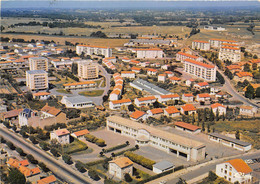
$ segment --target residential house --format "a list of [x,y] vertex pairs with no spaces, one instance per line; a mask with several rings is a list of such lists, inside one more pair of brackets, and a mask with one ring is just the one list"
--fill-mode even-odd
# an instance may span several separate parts
[[157,73],[157,69],[149,68],[151,69],[147,69],[147,74],[150,75],[156,75]]
[[121,71],[121,77],[124,78],[135,78],[135,72],[133,71]]
[[89,131],[86,129],[82,129],[84,130],[77,131],[72,133],[71,136],[79,139],[80,138],[84,138],[84,135],[89,134]]
[[195,80],[193,79],[189,79],[185,81],[186,86],[187,86],[191,87],[194,83]]
[[183,94],[182,96],[182,100],[187,103],[193,102],[194,98],[193,94]]
[[211,108],[214,114],[216,115],[218,112],[219,115],[226,114],[226,107],[223,105],[219,103],[215,103],[211,105]]
[[54,175],[50,175],[37,181],[37,184],[55,184],[57,180],[55,176]]
[[59,130],[54,130],[54,131],[50,133],[50,138],[51,140],[55,139],[61,144],[69,144],[70,142],[70,132],[66,129],[57,129]]
[[119,109],[123,106],[127,106],[126,107],[131,104],[132,104],[132,101],[129,99],[120,99],[122,100],[118,100],[110,101],[109,104],[109,108],[113,110],[115,110]]
[[242,82],[245,80],[252,81],[253,80],[253,76],[252,73],[248,72],[241,72],[243,71],[236,73],[234,77],[234,81],[235,79],[238,83],[239,81]]
[[135,103],[137,107],[145,106],[152,105],[156,100],[155,96],[149,96],[147,97],[137,98],[134,100],[134,104]]
[[173,76],[174,77],[170,77],[169,80],[174,84],[180,84],[181,80],[180,78]]
[[174,75],[174,73],[170,71],[165,71],[164,73],[166,74],[168,78],[175,76]]
[[201,102],[211,101],[210,100],[211,98],[209,94],[208,93],[205,93],[201,94],[197,94],[196,99],[196,101]]
[[141,68],[133,66],[131,69],[132,71],[136,73],[140,73],[141,69]]
[[166,74],[159,74],[158,77],[158,82],[163,82],[163,84],[166,80]]
[[194,113],[196,113],[196,107],[195,109],[194,105],[190,104],[186,104],[182,106],[181,107],[181,113],[186,115],[190,115]]
[[33,99],[38,100],[45,100],[49,99],[51,95],[50,94],[49,92],[39,92],[31,94],[33,95]]
[[175,102],[175,101],[179,101],[180,100],[180,96],[177,94],[170,94],[166,95],[160,95],[158,98],[158,102],[162,103],[167,104],[167,102],[171,100]]
[[133,174],[133,162],[127,157],[120,157],[110,161],[109,162],[109,169],[108,173],[114,177],[119,179],[122,180],[124,179],[124,176],[127,172],[131,177]]
[[48,103],[41,109],[41,113],[42,113],[47,117],[55,117],[57,123],[66,123],[66,114],[60,110],[54,107],[48,105]]
[[130,119],[135,121],[144,120],[147,118],[147,114],[146,113],[142,111],[137,110],[130,115]]
[[167,116],[171,117],[175,117],[180,115],[180,111],[174,106],[167,106],[164,110],[164,115]]
[[0,113],[0,120],[5,121],[10,121],[18,119],[19,114],[22,110],[23,112],[23,109],[16,109],[9,111]]
[[244,160],[240,159],[232,159],[234,160],[229,160],[223,163],[217,164],[216,167],[216,175],[223,178],[232,183],[238,182],[239,183],[244,184],[248,184],[252,183],[252,174],[253,170],[248,166]]
[[208,83],[209,82],[202,82],[194,84],[194,86],[193,87],[198,90],[205,89],[210,87]]
[[148,110],[147,113],[148,117],[152,116],[152,117],[156,116],[157,117],[161,115],[163,115],[164,112],[163,109],[159,108],[155,108],[155,109]]
[[242,105],[241,107],[240,105],[240,112],[239,110],[240,114],[240,115],[253,116],[257,113],[257,109],[251,106]]

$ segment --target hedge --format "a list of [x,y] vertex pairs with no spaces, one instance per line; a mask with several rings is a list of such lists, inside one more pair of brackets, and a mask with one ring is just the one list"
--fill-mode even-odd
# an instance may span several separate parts
[[158,174],[156,175],[154,175],[148,178],[138,182],[135,184],[143,184],[156,179],[169,174],[173,173],[174,170],[172,169]]
[[99,164],[103,164],[103,163],[113,160],[111,158],[107,158],[105,159],[99,160],[91,162],[86,163],[85,166],[88,167]]
[[105,146],[105,141],[102,139],[100,139],[96,137],[95,136],[90,134],[86,134],[85,137],[86,140],[93,143],[97,144],[99,146]]
[[133,147],[131,148],[130,148],[126,150],[121,151],[113,154],[115,154],[115,156],[118,156],[124,154],[126,152],[133,151],[135,151],[140,148]]
[[142,165],[142,166],[147,168],[151,170],[153,169],[153,166],[156,162],[152,160],[146,158],[140,155],[138,155],[132,152],[128,151],[124,153],[124,156],[128,157],[128,158],[134,162],[136,162],[138,164]]
[[108,153],[113,151],[119,149],[123,148],[129,145],[129,144],[124,143],[124,144],[119,145],[109,148],[105,149],[104,153]]

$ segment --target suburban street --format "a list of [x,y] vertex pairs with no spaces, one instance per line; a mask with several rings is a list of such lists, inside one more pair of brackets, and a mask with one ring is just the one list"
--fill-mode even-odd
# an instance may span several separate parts
[[105,79],[106,83],[106,86],[105,86],[103,95],[101,97],[105,96],[105,94],[106,96],[110,88],[110,85],[111,75],[107,73],[107,72],[103,66],[101,65],[99,65],[99,69],[101,70],[101,75],[103,75]]
[[[225,83],[223,87],[229,94],[233,96],[233,98],[242,102],[246,105],[252,106],[258,108],[259,108],[259,105],[256,104],[246,98],[238,93],[231,83],[229,78],[217,67],[217,71],[222,75],[225,81]],[[208,64],[212,64],[209,60],[205,58],[198,54],[200,53],[196,52],[193,51],[193,55],[194,54],[198,56],[203,58],[203,60],[205,60]]]
[[61,161],[59,161],[54,158],[44,151],[37,147],[25,141],[23,138],[8,130],[1,125],[0,128],[0,132],[3,137],[7,140],[12,142],[15,146],[19,146],[20,148],[24,150],[25,153],[32,154],[35,158],[36,159],[41,162],[44,162],[49,169],[56,175],[60,178],[63,179],[69,183],[73,183],[77,184],[82,183],[94,183],[91,179],[83,176],[83,174],[77,171],[72,169],[72,168]]
[[149,182],[149,184],[156,184],[163,180],[167,181],[167,184],[173,184],[177,183],[180,177],[186,180],[187,181],[191,180],[202,175],[206,175],[210,170],[215,170],[216,166],[216,164],[218,164],[230,159],[234,159],[238,158],[245,159],[249,159],[258,158],[260,153],[260,149],[256,151],[251,153],[244,153],[239,155],[228,157],[210,161],[210,162],[205,163],[191,167],[178,171],[174,173]]

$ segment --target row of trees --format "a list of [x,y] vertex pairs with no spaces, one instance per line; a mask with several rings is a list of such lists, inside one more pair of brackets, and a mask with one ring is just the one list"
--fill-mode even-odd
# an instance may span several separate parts
[[129,152],[125,152],[124,155],[125,156],[127,157],[134,162],[135,162],[151,170],[153,169],[153,166],[156,162],[152,160],[146,158],[140,155],[138,155],[132,152],[128,151]]
[[90,134],[86,134],[85,137],[86,140],[90,142],[94,143],[101,147],[105,146],[106,145],[104,140],[96,137],[95,136]]

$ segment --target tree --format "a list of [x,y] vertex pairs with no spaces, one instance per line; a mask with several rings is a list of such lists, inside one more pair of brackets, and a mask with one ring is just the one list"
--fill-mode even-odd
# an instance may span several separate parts
[[251,72],[250,66],[247,62],[245,65],[244,63],[244,69],[242,69],[246,72]]
[[42,162],[38,162],[40,163],[38,164],[44,172],[49,172],[50,171],[48,167]]
[[236,139],[240,140],[240,134],[239,130],[237,130],[235,135]]
[[25,156],[26,155],[22,149],[18,147],[15,149],[21,156]]
[[210,171],[209,170],[208,176],[208,180],[211,181],[215,181],[218,177],[214,172]]
[[260,98],[260,88],[259,86],[256,90],[255,95],[255,97]]
[[50,151],[53,155],[53,156],[57,157],[61,156],[60,155],[57,149],[55,148],[51,148]]
[[254,98],[254,89],[252,85],[248,85],[245,92],[245,97],[250,99]]
[[73,74],[77,75],[78,73],[78,65],[76,63],[72,63],[72,68],[71,69]]
[[17,129],[16,125],[13,125],[12,127],[13,131],[16,131]]
[[14,143],[8,141],[6,144],[11,150],[15,150],[16,147],[12,144]]
[[102,157],[104,156],[104,152],[102,151],[99,153],[101,158]]
[[224,73],[230,80],[232,80],[234,76],[233,75],[231,71],[227,68],[226,69]]
[[24,175],[16,168],[10,168],[8,175],[8,183],[11,184],[24,184],[26,183],[26,179]]
[[82,163],[78,161],[77,163],[76,161],[75,167],[76,167],[78,171],[82,172],[82,173],[86,171],[83,163]]
[[100,178],[95,170],[90,169],[88,172],[88,174],[90,177],[91,178],[96,181],[98,181]]
[[202,125],[202,130],[204,133],[205,129],[205,124],[203,120]]
[[252,69],[255,70],[257,70],[257,63],[253,63],[252,65]]
[[49,144],[43,141],[42,140],[39,144],[40,147],[45,151],[49,150]]
[[29,161],[30,162],[33,164],[38,164],[38,161],[36,160],[35,159],[30,153],[28,156],[27,154],[27,158]]
[[71,156],[70,156],[67,154],[63,155],[62,154],[62,158],[66,164],[71,164],[72,162]]
[[36,136],[30,136],[29,139],[33,144],[37,144],[38,142],[35,137]]
[[128,110],[131,112],[135,111],[135,108],[133,104],[131,104],[128,106]]
[[132,179],[129,173],[126,173],[124,176],[125,181],[128,182],[132,182]]

